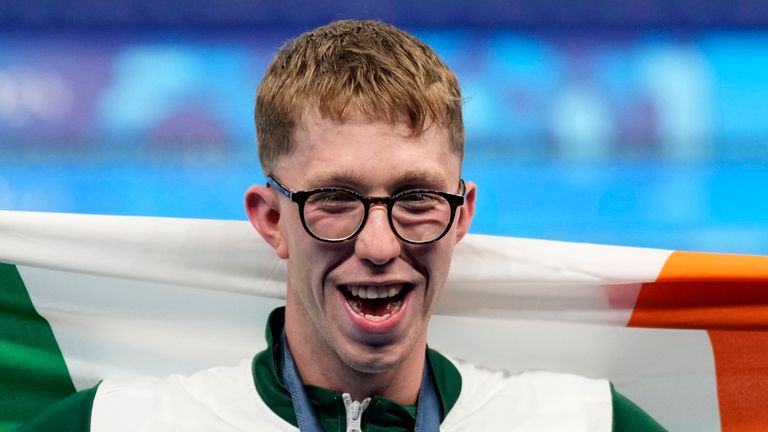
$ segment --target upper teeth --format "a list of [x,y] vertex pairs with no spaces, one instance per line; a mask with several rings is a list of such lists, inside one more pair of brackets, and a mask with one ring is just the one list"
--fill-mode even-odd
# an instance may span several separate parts
[[359,286],[349,285],[348,289],[353,296],[365,299],[387,298],[397,296],[403,288],[403,284],[395,284],[397,285],[381,286]]

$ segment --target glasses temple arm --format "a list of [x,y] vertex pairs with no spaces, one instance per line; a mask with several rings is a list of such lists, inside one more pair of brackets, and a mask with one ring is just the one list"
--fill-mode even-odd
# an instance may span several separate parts
[[266,178],[267,186],[274,186],[277,190],[279,192],[283,195],[290,199],[292,199],[292,197],[293,193],[289,190],[283,186],[275,179],[271,176],[267,176]]

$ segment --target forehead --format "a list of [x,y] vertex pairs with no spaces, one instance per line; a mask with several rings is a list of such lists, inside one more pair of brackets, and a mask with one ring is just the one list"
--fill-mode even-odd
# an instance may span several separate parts
[[418,135],[414,135],[406,123],[372,119],[359,115],[339,120],[324,118],[315,112],[306,112],[293,134],[294,148],[292,153],[279,159],[276,165],[276,174],[297,189],[303,189],[331,185],[345,185],[365,189],[394,188],[402,184],[443,189],[458,183],[461,162],[459,156],[452,151],[448,132],[444,127],[434,124]]

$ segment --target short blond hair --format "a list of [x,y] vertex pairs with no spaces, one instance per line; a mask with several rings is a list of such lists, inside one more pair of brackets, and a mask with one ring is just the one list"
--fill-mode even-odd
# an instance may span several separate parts
[[265,173],[270,173],[278,158],[293,152],[292,133],[306,110],[317,109],[323,118],[343,120],[352,115],[361,114],[373,120],[405,121],[415,137],[435,123],[448,131],[453,152],[463,158],[464,136],[461,94],[456,76],[431,48],[415,37],[390,25],[370,20],[344,20],[334,22],[303,34],[287,43],[277,54],[268,68],[257,92],[255,115],[260,160]]

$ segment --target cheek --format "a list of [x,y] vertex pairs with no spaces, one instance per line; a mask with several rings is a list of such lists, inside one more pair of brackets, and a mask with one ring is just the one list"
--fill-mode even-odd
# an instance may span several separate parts
[[294,258],[306,255],[307,248],[305,244],[308,238],[304,230],[295,208],[283,208],[280,221],[280,229],[283,240],[287,249],[287,255]]
[[435,291],[440,292],[443,288],[447,278],[451,262],[453,249],[453,245],[443,239],[435,247],[425,248],[421,250],[416,250],[412,255],[419,268],[419,271],[425,275],[429,280],[429,284]]
[[323,285],[331,272],[346,261],[350,255],[352,250],[347,245],[321,242],[312,238],[303,229],[299,232],[293,231],[285,237],[291,255],[287,261],[293,284],[298,287],[304,287],[303,291],[321,291]]
[[431,275],[430,283],[433,288],[433,292],[432,295],[436,298],[440,296],[445,287],[447,281],[450,265],[450,263],[448,262],[435,267]]

